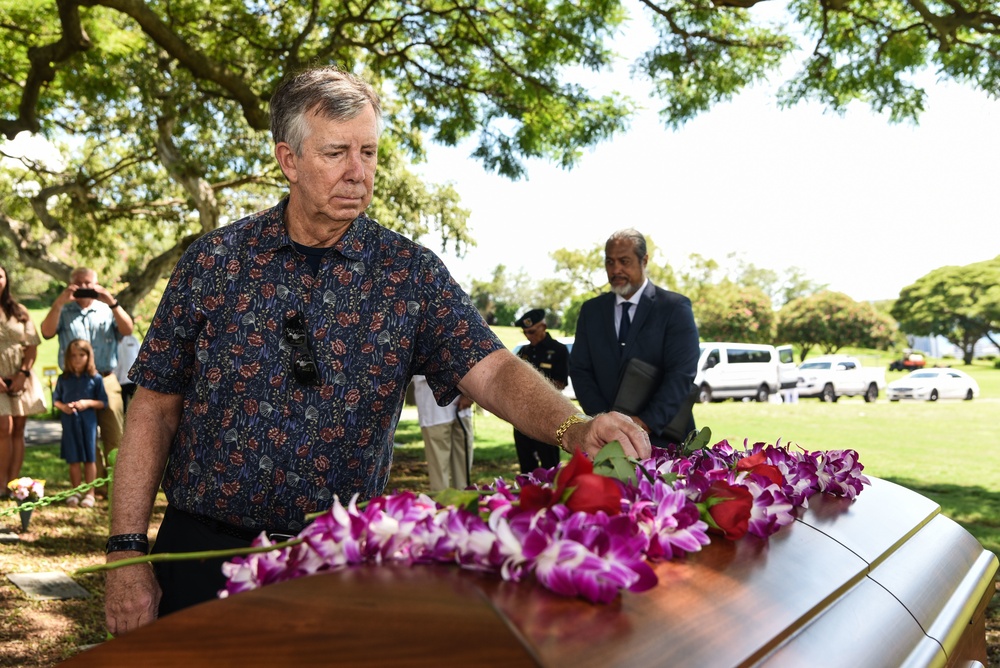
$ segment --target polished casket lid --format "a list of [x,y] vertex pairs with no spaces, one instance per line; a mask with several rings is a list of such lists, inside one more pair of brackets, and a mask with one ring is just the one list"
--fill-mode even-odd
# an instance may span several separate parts
[[906,666],[963,665],[970,660],[986,661],[982,615],[992,591],[998,560],[930,500],[888,481],[872,478],[872,485],[853,501],[816,494],[798,520],[766,541],[750,537],[734,542],[717,539],[698,553],[656,567],[660,582],[653,590],[638,594],[625,593],[608,606],[560,597],[530,583],[505,583],[494,577],[443,566],[392,566],[351,568],[287,582],[196,606],[73,657],[66,666],[140,665],[145,666],[200,666],[287,665],[438,666],[442,665],[587,667],[688,666]]

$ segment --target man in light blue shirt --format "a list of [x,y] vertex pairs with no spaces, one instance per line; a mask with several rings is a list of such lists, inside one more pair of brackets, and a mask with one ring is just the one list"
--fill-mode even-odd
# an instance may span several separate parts
[[106,456],[121,443],[124,423],[124,408],[121,386],[114,374],[118,361],[118,341],[133,332],[133,321],[107,289],[99,285],[96,271],[82,266],[72,272],[69,284],[56,299],[41,325],[42,337],[49,339],[58,334],[59,345],[58,364],[63,369],[65,352],[69,343],[75,339],[83,339],[90,343],[94,351],[94,360],[97,371],[102,375],[109,401],[104,409],[97,414],[104,454],[97,458],[99,478],[106,475]]

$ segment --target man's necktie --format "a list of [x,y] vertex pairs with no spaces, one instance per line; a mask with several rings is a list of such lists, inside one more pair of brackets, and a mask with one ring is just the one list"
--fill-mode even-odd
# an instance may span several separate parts
[[629,314],[630,308],[633,305],[629,302],[624,302],[621,304],[622,310],[622,314],[619,327],[618,340],[621,346],[625,345],[631,322]]

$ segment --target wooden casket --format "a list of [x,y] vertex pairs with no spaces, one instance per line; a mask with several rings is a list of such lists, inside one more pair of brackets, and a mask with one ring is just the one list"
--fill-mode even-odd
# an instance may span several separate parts
[[531,583],[505,583],[496,578],[442,566],[360,567],[291,581],[196,606],[73,657],[64,666],[315,666],[549,666],[553,667],[736,666],[847,666],[974,666],[986,663],[985,609],[993,593],[998,560],[930,500],[890,482],[876,478],[854,502],[817,494],[799,520],[765,541],[749,538],[734,543],[718,539],[699,553],[656,567],[661,584],[644,594],[625,593],[609,606],[559,597]]

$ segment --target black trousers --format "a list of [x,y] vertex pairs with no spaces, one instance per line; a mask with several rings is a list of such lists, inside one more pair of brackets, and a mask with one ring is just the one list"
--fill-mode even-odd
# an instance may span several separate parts
[[539,467],[548,468],[556,467],[560,460],[560,451],[558,447],[534,440],[514,429],[515,446],[521,473],[527,474]]
[[[154,563],[154,572],[163,593],[158,611],[161,617],[196,604],[217,598],[218,592],[224,588],[226,580],[221,568],[226,558],[190,560]],[[191,516],[168,506],[161,524],[151,553],[176,553],[248,547],[252,541],[218,533]]]

